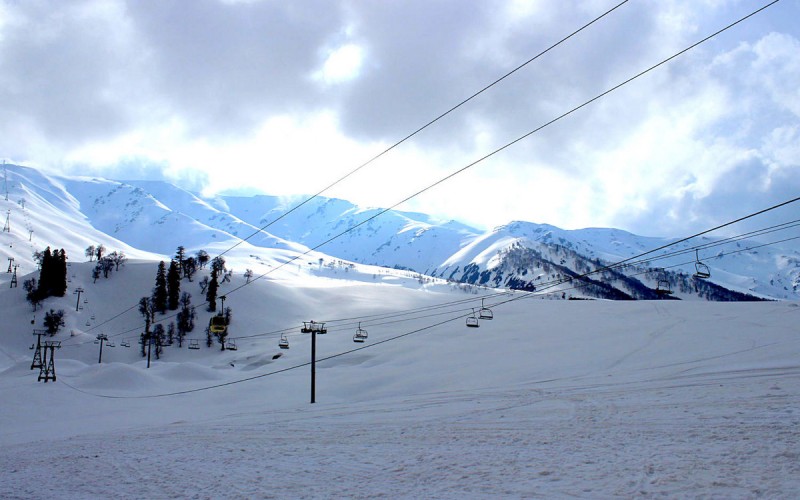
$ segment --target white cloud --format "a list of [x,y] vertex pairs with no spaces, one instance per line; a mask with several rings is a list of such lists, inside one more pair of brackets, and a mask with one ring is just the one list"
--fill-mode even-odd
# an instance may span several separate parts
[[345,82],[353,79],[357,77],[362,66],[364,55],[364,50],[359,45],[352,43],[348,43],[337,48],[329,52],[320,70],[314,73],[314,78],[328,85]]
[[[316,192],[617,2],[510,2],[500,5],[464,0],[389,2],[287,2],[199,0],[191,3],[126,3],[116,0],[0,2],[0,156],[100,175],[130,164],[158,166],[166,179],[204,179],[206,192],[246,187],[284,196]],[[784,1],[734,29],[452,179],[410,203],[410,208],[491,226],[519,218],[569,227],[613,225],[632,230],[681,234],[731,213],[744,192],[756,203],[770,201],[795,184],[800,106],[800,27],[788,20],[800,17],[799,5]],[[390,205],[583,102],[753,8],[744,2],[674,0],[654,3],[631,2],[440,121],[327,193],[371,205]],[[765,177],[754,184],[745,174]]]

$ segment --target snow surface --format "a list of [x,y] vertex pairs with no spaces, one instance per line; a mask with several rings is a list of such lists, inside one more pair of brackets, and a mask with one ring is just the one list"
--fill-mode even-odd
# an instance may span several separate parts
[[[791,302],[751,303],[562,301],[521,294],[496,296],[491,290],[457,290],[447,283],[419,283],[412,275],[364,266],[290,265],[245,287],[240,273],[222,287],[234,316],[231,329],[239,350],[168,348],[148,370],[134,343],[127,350],[118,341],[142,322],[133,312],[105,322],[150,292],[156,269],[155,262],[131,262],[111,278],[91,284],[89,263],[72,263],[74,282],[85,287],[90,301],[76,313],[74,296],[48,300],[44,306],[67,310],[67,327],[55,337],[65,346],[56,353],[57,382],[37,382],[38,370],[30,370],[30,310],[20,289],[0,290],[0,310],[6,326],[0,338],[0,497],[5,498],[475,498],[596,498],[648,496],[734,498],[796,498],[800,489],[800,306]],[[318,336],[316,404],[310,404],[310,335],[298,333],[302,320],[328,320],[329,334]],[[465,317],[484,297],[496,316],[476,329],[464,327]],[[104,348],[102,365],[97,363],[98,347],[91,340],[101,330],[117,341],[117,348]],[[279,351],[276,331],[290,327],[291,349]],[[351,342],[359,317],[370,338],[362,345]],[[467,302],[415,313],[409,310],[463,300]],[[235,268],[250,256],[244,250],[229,257]],[[197,297],[196,282],[182,284]],[[201,326],[189,338],[203,338]],[[209,319],[203,310],[197,325]]]

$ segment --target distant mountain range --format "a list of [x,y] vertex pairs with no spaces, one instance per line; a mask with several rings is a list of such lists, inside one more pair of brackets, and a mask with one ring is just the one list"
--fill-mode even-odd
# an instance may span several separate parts
[[[451,280],[502,288],[547,289],[555,282],[565,296],[622,299],[654,299],[659,280],[667,281],[675,299],[743,300],[755,297],[800,300],[800,250],[773,245],[752,249],[760,243],[742,240],[717,245],[718,240],[689,241],[648,256],[648,261],[595,275],[574,283],[571,278],[669,243],[670,239],[639,236],[617,229],[564,230],[550,225],[516,221],[484,232],[452,220],[439,220],[424,214],[391,210],[359,226],[382,209],[362,208],[343,200],[317,197],[291,213],[294,204],[274,195],[204,197],[162,181],[120,181],[96,178],[46,175],[29,167],[6,165],[8,200],[0,199],[8,214],[9,230],[0,235],[0,242],[10,259],[30,273],[32,251],[48,245],[66,249],[76,260],[87,246],[99,243],[123,251],[131,258],[160,259],[173,255],[179,245],[189,250],[222,250],[245,239],[254,248],[277,249],[296,255],[331,240],[317,251],[341,260],[399,268]],[[703,244],[699,257],[710,267],[712,276],[707,280],[693,280],[695,254],[692,248]],[[658,257],[683,250],[687,252],[664,259]]]

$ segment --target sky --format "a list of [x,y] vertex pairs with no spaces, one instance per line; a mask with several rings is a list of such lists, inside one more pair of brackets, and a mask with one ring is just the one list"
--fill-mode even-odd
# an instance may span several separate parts
[[[117,0],[0,0],[0,158],[50,172],[124,179],[163,179],[205,195],[263,193],[291,197],[317,193],[452,107],[619,3],[615,0],[522,1],[420,0],[389,2],[329,0],[288,2],[268,0],[125,1]],[[613,227],[651,236],[683,236],[798,196],[800,192],[800,23],[800,3],[783,0],[753,17],[399,206],[488,229],[517,219],[566,228]],[[768,3],[736,0],[629,0],[605,17],[323,193],[367,206],[388,207],[469,165]],[[798,212],[796,205],[777,211],[758,227],[789,220]]]

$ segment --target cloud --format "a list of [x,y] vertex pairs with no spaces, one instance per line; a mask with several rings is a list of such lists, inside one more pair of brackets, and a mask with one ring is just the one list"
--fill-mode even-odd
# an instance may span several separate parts
[[[0,2],[0,156],[62,171],[113,176],[122,170],[184,182],[207,193],[246,187],[286,196],[315,192],[614,5],[615,1],[528,2],[520,0],[495,3],[462,0],[389,2],[333,1],[278,2],[253,0],[143,1],[104,0]],[[662,67],[523,140],[409,203],[409,208],[492,227],[517,218],[571,227],[610,225],[644,233],[682,234],[737,213],[736,196],[769,203],[795,186],[800,105],[800,28],[788,20],[800,17],[798,4],[784,1]],[[629,2],[326,193],[370,205],[389,205],[540,126],[746,13],[754,6],[732,0],[672,0],[655,3]]]

